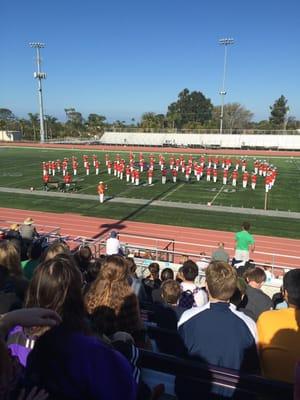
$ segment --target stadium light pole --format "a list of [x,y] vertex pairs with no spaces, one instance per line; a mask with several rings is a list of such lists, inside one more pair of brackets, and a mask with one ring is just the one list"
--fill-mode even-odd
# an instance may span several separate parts
[[42,84],[42,79],[46,79],[46,73],[42,72],[41,71],[41,66],[40,49],[45,47],[45,44],[40,42],[32,42],[28,44],[33,48],[36,48],[36,52],[37,72],[34,72],[34,78],[38,80],[38,93],[39,103],[40,125],[40,140],[43,144],[45,142],[44,113],[43,105]]
[[224,98],[227,92],[226,93],[225,86],[226,73],[227,59],[227,49],[228,45],[232,45],[234,43],[234,39],[232,38],[221,38],[223,39],[219,39],[219,44],[224,46],[224,58],[223,73],[222,88],[220,92],[219,93],[221,96],[221,104],[220,123],[220,134],[224,133],[223,132],[223,126],[224,106]]

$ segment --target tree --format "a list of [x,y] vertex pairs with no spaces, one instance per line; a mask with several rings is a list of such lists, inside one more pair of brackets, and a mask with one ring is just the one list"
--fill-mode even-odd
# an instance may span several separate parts
[[88,115],[87,124],[89,131],[96,133],[102,132],[104,131],[106,118],[105,116],[100,115],[93,113]]
[[287,114],[289,110],[289,108],[287,104],[288,100],[282,95],[274,102],[273,106],[270,106],[271,114],[269,118],[270,123],[274,126],[277,127],[284,128]]
[[179,93],[177,101],[172,103],[168,106],[168,111],[167,116],[168,120],[173,122],[173,127],[180,128],[184,127],[187,124],[192,122],[193,123],[203,124],[211,119],[213,106],[210,100],[203,95],[203,93],[195,91],[191,92],[187,89],[185,89]]
[[31,125],[33,133],[33,136],[34,140],[37,140],[37,134],[39,123],[39,115],[37,113],[33,114],[34,113],[28,113],[29,118]]
[[75,108],[70,108],[65,110],[67,118],[67,121],[65,125],[66,129],[70,135],[81,136],[81,134],[84,130],[85,128],[83,124],[84,120],[81,113],[76,111]]
[[147,112],[142,115],[141,119],[140,126],[145,129],[156,129],[154,130],[164,129],[165,126],[167,122],[166,123],[166,118],[164,114],[157,114],[153,112]]
[[0,108],[0,121],[1,129],[16,129],[16,125],[17,119],[11,110],[4,108]]
[[[253,113],[240,104],[238,103],[229,103],[224,106],[223,127],[230,130],[231,134],[233,129],[244,129],[249,128],[249,126],[253,117]],[[217,122],[219,127],[220,120],[221,106],[216,106],[218,107],[214,107],[213,113],[213,117]]]

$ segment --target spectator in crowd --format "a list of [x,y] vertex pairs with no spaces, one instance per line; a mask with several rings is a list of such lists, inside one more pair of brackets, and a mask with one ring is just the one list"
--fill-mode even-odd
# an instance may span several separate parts
[[147,301],[152,302],[152,291],[159,288],[161,284],[161,280],[159,278],[160,267],[158,263],[154,262],[148,266],[148,269],[150,273],[147,277],[142,280],[146,293],[147,297]]
[[52,259],[56,256],[62,254],[66,254],[64,255],[70,256],[70,251],[69,246],[64,242],[59,240],[54,242],[47,248],[48,249],[44,252],[43,261],[47,261]]
[[[29,285],[24,306],[28,308],[37,307],[41,307],[48,308],[57,312],[64,320],[66,325],[79,324],[78,318],[80,318],[80,308],[76,310],[81,305],[80,301],[82,301],[81,296],[77,299],[76,295],[77,286],[82,286],[82,280],[80,272],[73,262],[73,259],[68,256],[61,254],[53,258],[40,264]],[[37,337],[41,336],[48,328],[44,326],[42,328],[38,327],[25,331],[17,326],[14,331],[10,332],[8,339],[8,343],[13,355],[17,356],[21,364],[26,366],[27,356],[34,346]],[[74,283],[75,279],[79,280],[72,292],[73,288],[71,284]]]
[[7,274],[3,273],[2,277],[5,278],[2,282],[2,290],[7,293],[15,293],[19,300],[23,302],[28,285],[28,281],[24,278],[21,266],[20,255],[20,251],[12,241],[5,240],[0,242],[0,266],[7,269],[6,273]]
[[85,302],[88,312],[93,320],[98,324],[103,324],[103,334],[110,335],[118,331],[123,331],[132,335],[136,341],[136,343],[140,341],[142,336],[142,324],[137,296],[136,296],[128,282],[128,271],[125,259],[121,256],[113,255],[106,258],[101,268],[98,276],[85,296]]
[[228,252],[226,252],[224,248],[225,244],[223,242],[219,242],[218,244],[218,248],[213,251],[212,253],[211,260],[214,261],[222,261],[228,263],[230,258]]
[[136,399],[136,385],[134,381],[132,368],[124,357],[93,336],[85,319],[85,311],[81,288],[82,284],[80,271],[75,264],[74,260],[63,255],[59,255],[39,266],[33,278],[29,291],[27,305],[37,302],[44,303],[51,309],[56,309],[62,318],[62,324],[58,327],[50,330],[38,327],[30,330],[30,334],[39,337],[28,357],[26,371],[26,379],[29,385],[42,387],[50,394],[51,398],[58,399],[82,400],[86,398],[97,399],[107,398],[117,400],[123,398],[132,400]]
[[244,279],[240,277],[237,277],[237,284],[236,289],[230,300],[230,303],[235,306],[239,311],[243,311],[239,308],[242,307],[243,301],[244,297],[245,298],[247,287],[247,285]]
[[175,280],[179,283],[182,283],[184,279],[182,271],[183,271],[183,267],[182,266],[180,267],[179,268],[177,272]]
[[0,265],[0,315],[8,312],[22,307],[22,300],[17,296],[14,285],[11,283],[8,270],[7,268]]
[[133,257],[127,257],[126,260],[127,265],[128,269],[128,280],[131,287],[134,293],[135,293],[139,300],[140,304],[145,302],[147,301],[147,297],[145,289],[141,279],[137,277],[136,272],[137,267],[136,265]]
[[85,273],[88,269],[89,266],[93,259],[93,255],[91,250],[89,246],[81,246],[74,256],[75,260],[76,261],[78,266],[82,273]]
[[40,262],[40,261],[43,251],[41,244],[38,242],[35,243],[31,243],[29,246],[27,253],[27,260],[22,261],[21,264],[23,271],[25,277],[30,281],[36,268]]
[[249,269],[245,272],[244,277],[247,283],[246,295],[243,303],[244,305],[243,312],[250,317],[257,321],[260,314],[264,311],[270,310],[272,307],[272,302],[271,298],[262,291],[261,288],[264,283],[266,279],[266,275],[263,269],[256,267],[255,268]]
[[262,371],[265,376],[269,378],[294,383],[294,373],[296,364],[300,359],[300,328],[300,269],[293,269],[285,274],[283,280],[283,289],[284,297],[288,304],[288,308],[284,309],[263,312],[259,317],[257,323],[259,345],[259,349]]
[[88,292],[92,284],[96,279],[100,271],[100,270],[105,258],[105,256],[94,260],[94,262],[91,262],[88,266],[88,268],[83,275],[83,279],[85,283],[84,289],[84,293]]
[[172,269],[170,268],[164,268],[161,273],[161,279],[162,283],[160,287],[156,289],[153,289],[152,293],[152,297],[153,303],[162,302],[165,300],[162,297],[162,285],[165,281],[174,279],[174,273]]
[[49,395],[42,389],[33,388],[28,395],[25,395],[25,390],[20,388],[23,378],[23,368],[18,362],[17,358],[11,356],[5,345],[4,340],[10,330],[19,325],[23,327],[41,326],[46,325],[51,326],[55,326],[61,322],[60,317],[55,312],[45,309],[38,308],[34,309],[24,309],[6,313],[0,320],[0,357],[1,361],[0,366],[0,395],[3,400],[13,399],[24,400],[45,400]]
[[200,255],[200,260],[196,262],[197,265],[200,271],[205,271],[209,264],[211,260],[211,259],[205,252],[201,252]]
[[27,250],[33,239],[34,239],[40,236],[39,235],[34,225],[33,226],[34,222],[31,217],[27,217],[24,221],[19,230],[22,238],[22,242],[21,257],[22,260],[25,260],[27,256]]
[[21,241],[22,239],[20,232],[20,225],[15,223],[11,224],[5,236],[7,240],[15,239]]
[[[193,357],[199,357],[207,363],[220,367],[231,368],[242,372],[251,373],[257,373],[259,369],[259,364],[255,338],[256,338],[255,324],[249,324],[249,318],[242,313],[238,312],[230,305],[229,301],[236,289],[237,281],[237,275],[235,270],[229,265],[223,262],[211,262],[206,271],[206,283],[210,301],[204,306],[200,308],[195,308],[185,311],[179,321],[178,326],[179,332],[185,344],[188,354]],[[199,398],[199,394],[193,390],[193,386],[185,385],[186,398],[192,399]],[[216,389],[219,394],[228,395],[227,390],[220,388],[220,392]]]
[[285,299],[283,287],[281,287],[280,290],[280,292],[275,293],[272,298],[272,308],[275,310],[279,309],[288,308],[288,304]]
[[250,223],[248,222],[243,222],[242,226],[242,230],[236,233],[235,238],[235,257],[234,255],[235,260],[241,261],[245,261],[245,262],[249,260],[249,251],[254,253],[255,247],[255,242],[253,236],[249,233],[250,227]]
[[117,232],[116,231],[112,231],[110,234],[110,236],[106,241],[106,255],[123,255],[123,251],[122,251],[120,243]]
[[160,328],[172,330],[177,330],[177,324],[182,314],[186,309],[178,305],[179,300],[182,291],[179,283],[174,280],[170,279],[162,282],[161,289],[161,294],[163,302],[157,302],[154,309],[155,311],[155,320]]
[[189,260],[184,263],[182,268],[183,282],[181,283],[181,287],[182,293],[179,301],[179,305],[184,308],[189,308],[195,306],[201,307],[208,302],[208,297],[206,291],[202,288],[197,287],[195,283],[195,279],[197,278],[199,272],[198,267],[192,260]]

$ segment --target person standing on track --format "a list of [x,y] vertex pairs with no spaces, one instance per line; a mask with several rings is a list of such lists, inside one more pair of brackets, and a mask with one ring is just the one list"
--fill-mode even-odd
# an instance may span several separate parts
[[106,188],[103,182],[104,181],[100,181],[97,188],[100,203],[103,203],[104,201],[104,197]]
[[249,259],[249,251],[254,252],[255,248],[255,241],[253,237],[249,232],[250,228],[250,223],[248,222],[243,222],[242,226],[242,230],[240,231],[235,234],[235,259],[241,261],[245,261],[246,263]]

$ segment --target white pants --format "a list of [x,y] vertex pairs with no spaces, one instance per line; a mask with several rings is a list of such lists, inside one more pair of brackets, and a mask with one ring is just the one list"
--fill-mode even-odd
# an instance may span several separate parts
[[186,182],[188,182],[190,177],[189,175],[185,175]]
[[267,193],[269,190],[269,185],[265,185],[265,192]]
[[135,181],[135,185],[139,185],[139,178],[136,178]]
[[96,168],[96,169],[95,173],[96,171],[96,175],[99,175],[99,168]]
[[111,168],[108,168],[108,174],[111,175]]
[[211,180],[211,176],[209,175],[207,175],[207,181],[209,182]]
[[243,165],[242,168],[242,172],[244,172],[246,170],[246,166]]
[[162,184],[166,184],[166,176],[162,176]]
[[120,180],[123,180],[123,172],[120,172]]
[[141,166],[140,167],[140,171],[143,172],[143,168],[145,167]]
[[196,177],[197,181],[200,181],[201,176],[199,175],[201,174],[197,174]]
[[243,180],[242,183],[243,188],[246,188],[247,186],[247,181]]
[[47,175],[47,170],[43,170],[43,176]]
[[63,172],[63,176],[67,175],[66,174],[66,170],[64,168]]
[[99,199],[100,203],[103,203],[104,201],[104,194],[102,193],[100,194],[99,195]]
[[86,169],[86,175],[89,176],[90,170],[88,169]]
[[117,171],[118,170],[114,169],[114,176],[117,176]]
[[225,177],[223,177],[223,185],[226,185],[227,183],[227,178]]
[[177,181],[177,176],[173,176],[173,183],[176,183]]
[[55,170],[52,170],[52,175],[55,176]]
[[256,187],[256,183],[253,183],[252,181],[251,186],[254,191]]
[[126,182],[130,182],[130,175],[128,174],[126,174]]
[[151,185],[152,183],[152,177],[148,177],[148,184]]
[[216,183],[217,181],[217,176],[213,176],[213,182]]
[[134,184],[135,182],[135,178],[133,177],[131,177],[131,183]]
[[232,182],[232,186],[236,186],[236,179],[233,179]]
[[73,172],[74,176],[77,176],[77,169],[74,169]]
[[254,170],[255,174],[259,173],[258,172],[258,168],[256,166]]
[[235,259],[238,260],[245,261],[245,262],[249,260],[249,251],[245,250],[237,250],[236,248],[235,253]]
[[87,162],[88,161],[84,161],[84,168],[86,168]]

